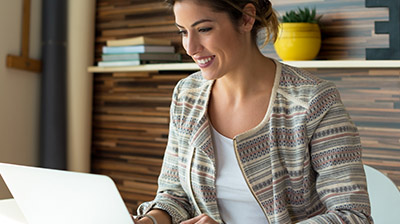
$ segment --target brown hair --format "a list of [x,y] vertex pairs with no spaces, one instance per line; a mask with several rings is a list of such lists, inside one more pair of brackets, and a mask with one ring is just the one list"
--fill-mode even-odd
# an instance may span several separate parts
[[[277,38],[279,22],[276,14],[272,7],[271,1],[267,0],[192,0],[197,2],[200,4],[206,5],[210,7],[214,10],[218,12],[226,12],[230,17],[233,23],[234,24],[238,25],[239,21],[243,15],[243,9],[246,4],[250,3],[254,5],[257,11],[256,10],[255,22],[252,31],[252,36],[254,41],[256,41],[258,32],[264,27],[266,32],[264,43],[264,45],[270,42],[275,42]],[[164,0],[171,8],[175,3],[184,0]]]

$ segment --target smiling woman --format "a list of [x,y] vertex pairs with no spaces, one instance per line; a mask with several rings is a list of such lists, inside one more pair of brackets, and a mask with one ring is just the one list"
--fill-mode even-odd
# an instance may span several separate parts
[[231,22],[227,14],[221,13],[215,13],[209,10],[207,6],[198,5],[196,11],[187,10],[193,4],[190,2],[183,2],[173,7],[176,14],[176,23],[182,35],[182,44],[188,55],[191,56],[201,69],[205,78],[211,80],[219,78],[230,71],[234,71],[234,67],[238,66],[243,60],[243,55],[247,54],[251,49],[241,47],[245,45],[247,35],[240,35]]
[[351,121],[340,99],[338,91],[332,83],[322,80],[303,70],[283,64],[262,55],[256,43],[257,33],[262,27],[267,30],[267,42],[276,40],[277,20],[269,0],[184,0],[174,1],[168,0],[175,14],[175,23],[182,36],[182,44],[187,54],[201,67],[199,71],[180,81],[175,88],[170,110],[170,130],[156,197],[153,201],[143,203],[138,210],[139,218],[136,223],[265,223],[371,223],[369,200],[361,158],[361,147],[357,129]]

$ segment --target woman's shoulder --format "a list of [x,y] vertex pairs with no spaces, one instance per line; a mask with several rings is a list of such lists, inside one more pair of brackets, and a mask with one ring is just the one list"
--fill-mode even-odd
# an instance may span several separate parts
[[294,87],[299,86],[299,87],[303,86],[318,85],[327,83],[331,83],[332,82],[323,79],[306,70],[301,68],[295,67],[285,64],[282,63],[281,76],[281,82],[280,84],[284,86],[292,86]]
[[201,71],[197,71],[197,72],[191,74],[185,78],[181,79],[178,83],[177,86],[179,86],[181,88],[186,88],[184,89],[191,88],[197,88],[204,85],[208,80],[204,79],[201,73]]
[[333,82],[318,77],[307,70],[287,65],[282,63],[281,66],[281,76],[279,80],[279,87],[276,89],[280,97],[278,99],[292,102],[296,105],[300,105],[305,108],[308,108],[310,102],[319,101],[324,101],[328,100],[330,101],[335,100],[340,98],[338,90]]
[[311,94],[315,94],[315,93],[325,89],[330,89],[332,88],[337,89],[333,82],[324,79],[316,76],[316,75],[304,69],[295,67],[282,63],[281,70],[281,75],[279,85],[281,89],[291,90],[295,90],[297,92],[301,92],[303,93],[308,92]]

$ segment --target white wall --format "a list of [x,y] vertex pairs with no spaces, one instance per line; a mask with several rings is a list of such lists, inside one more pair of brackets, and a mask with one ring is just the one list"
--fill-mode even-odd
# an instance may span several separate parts
[[[6,54],[21,55],[22,15],[22,0],[0,0],[0,162],[5,162],[29,165],[38,165],[39,129],[40,86],[40,74],[31,72],[7,68],[6,65]],[[31,0],[30,41],[30,57],[34,59],[40,59],[41,55],[41,6],[42,0]],[[6,187],[0,177],[0,198],[9,198],[10,196]]]

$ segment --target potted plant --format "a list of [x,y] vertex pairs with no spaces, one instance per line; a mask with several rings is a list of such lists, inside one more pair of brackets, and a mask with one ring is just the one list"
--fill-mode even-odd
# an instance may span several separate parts
[[311,9],[307,8],[302,9],[300,8],[296,11],[292,10],[286,13],[282,16],[277,40],[274,45],[276,52],[281,59],[286,61],[293,60],[313,60],[317,55],[321,46],[321,34],[319,26],[319,23],[322,16],[317,17],[315,8]]

